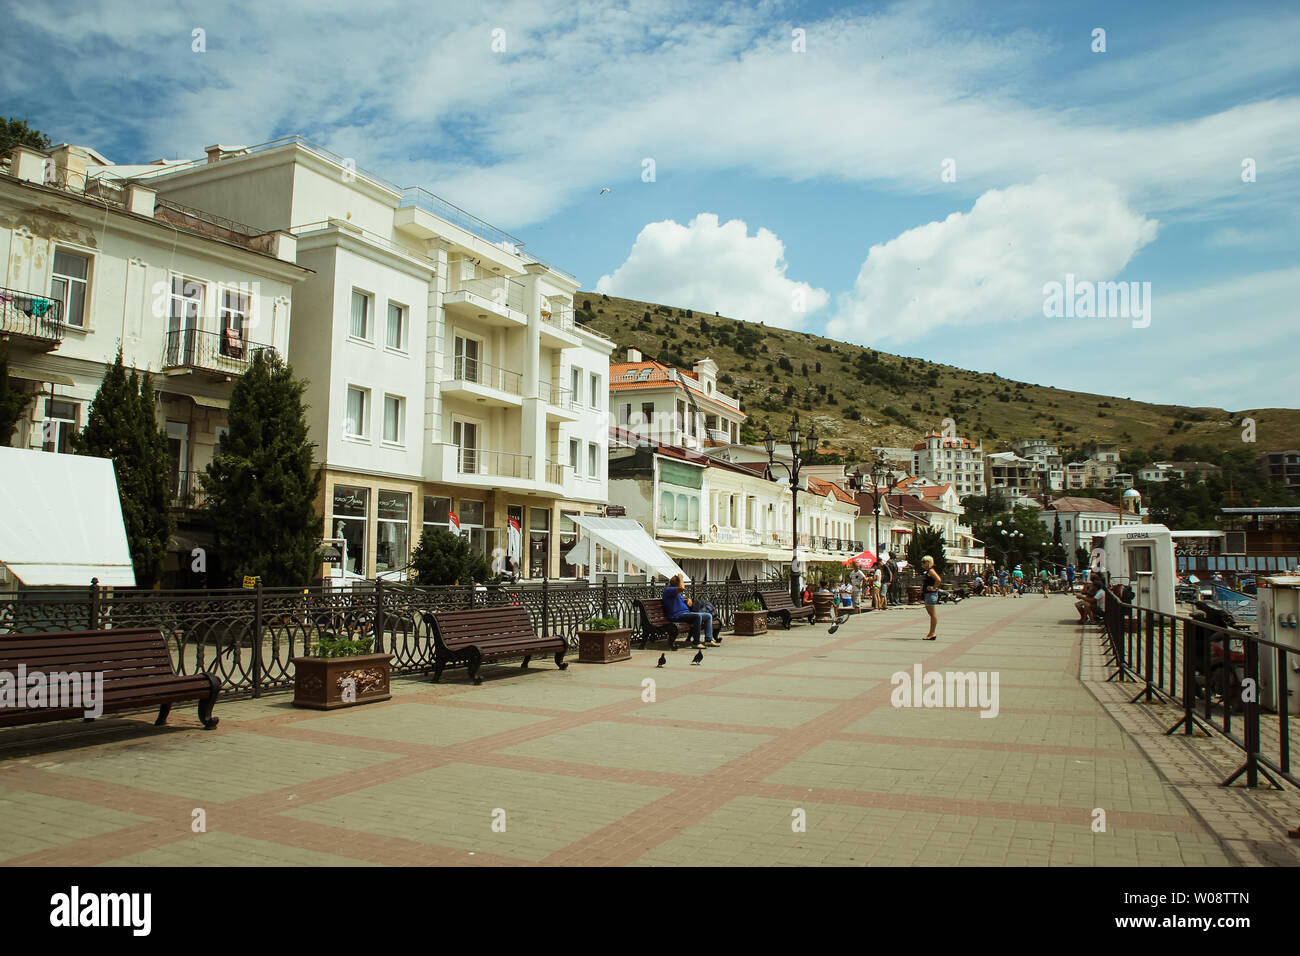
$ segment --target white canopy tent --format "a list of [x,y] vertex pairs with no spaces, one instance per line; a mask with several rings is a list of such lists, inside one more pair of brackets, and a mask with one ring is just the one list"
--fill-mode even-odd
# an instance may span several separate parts
[[573,520],[585,532],[585,536],[564,556],[569,564],[586,566],[589,570],[588,576],[593,578],[596,573],[592,544],[596,544],[613,552],[614,568],[620,582],[623,577],[623,566],[626,562],[651,574],[657,574],[668,578],[680,574],[686,579],[684,572],[661,548],[636,520],[629,518],[614,518],[594,516],[575,516]]
[[86,586],[96,577],[103,586],[136,586],[121,509],[112,460],[4,447],[0,447],[0,564],[24,586]]

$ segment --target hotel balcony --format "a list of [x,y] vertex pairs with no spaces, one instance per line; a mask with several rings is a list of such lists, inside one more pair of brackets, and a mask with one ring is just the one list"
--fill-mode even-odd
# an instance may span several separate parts
[[571,390],[548,382],[542,382],[538,390],[538,398],[544,402],[547,420],[551,422],[572,422],[577,421],[582,407],[573,401]]
[[522,375],[481,361],[463,356],[455,356],[451,378],[440,383],[441,392],[444,397],[459,398],[479,404],[495,407],[522,408]]
[[255,352],[264,349],[274,351],[270,346],[248,342],[234,329],[228,329],[223,333],[208,332],[190,328],[167,332],[162,360],[162,371],[169,376],[195,374],[219,380],[238,377],[249,367]]
[[434,443],[429,448],[425,471],[425,481],[489,489],[496,488],[519,491],[539,490],[544,486],[534,473],[534,456],[499,450],[463,447],[450,443]]
[[562,349],[577,347],[582,343],[577,334],[573,308],[562,308],[551,311],[542,309],[540,329],[541,346],[549,348]]
[[32,348],[38,351],[51,351],[60,345],[64,332],[62,317],[63,303],[59,300],[43,295],[4,288],[0,288],[0,335],[7,336],[13,345]]
[[527,318],[523,283],[506,276],[476,274],[473,278],[458,278],[454,269],[446,292],[443,297],[443,307],[449,316],[475,320],[482,324],[494,327],[517,328],[527,327]]

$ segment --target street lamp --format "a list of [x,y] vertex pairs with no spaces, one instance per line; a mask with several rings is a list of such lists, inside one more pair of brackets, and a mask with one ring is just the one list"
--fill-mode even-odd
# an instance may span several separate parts
[[792,494],[792,552],[791,575],[791,597],[797,607],[800,603],[800,583],[798,570],[798,508],[799,474],[802,466],[815,451],[817,443],[816,429],[811,429],[806,437],[806,453],[801,448],[801,436],[797,410],[786,434],[787,443],[791,449],[792,463],[788,465],[783,461],[777,461],[774,457],[776,440],[769,430],[762,441],[769,456],[768,468],[769,476],[773,466],[779,465],[787,470]]
[[[861,465],[850,478],[850,482],[855,491],[869,495],[871,499],[875,521],[876,559],[880,558],[881,544],[879,522],[881,501],[898,485],[903,481],[906,475],[897,475],[878,452],[868,472],[863,472]],[[867,481],[870,480],[870,491],[866,490]]]

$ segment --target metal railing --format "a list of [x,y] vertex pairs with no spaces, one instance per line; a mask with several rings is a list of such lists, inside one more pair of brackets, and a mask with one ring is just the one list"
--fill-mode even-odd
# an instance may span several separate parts
[[291,227],[288,232],[299,238],[333,230],[346,235],[360,236],[368,243],[417,261],[427,268],[434,274],[438,274],[439,262],[423,254],[377,234],[356,226],[346,220],[329,219],[302,224]]
[[64,336],[63,303],[58,299],[45,295],[4,288],[0,288],[0,333],[19,335],[58,344]]
[[504,369],[467,356],[460,355],[454,356],[452,375],[453,380],[468,382],[478,384],[514,395],[521,395],[522,374]]
[[523,284],[512,278],[505,276],[477,276],[467,279],[456,277],[453,270],[453,276],[449,283],[448,293],[467,292],[492,302],[499,307],[508,308],[517,312],[526,312],[524,288]]
[[189,328],[183,328],[167,332],[162,361],[162,369],[183,368],[195,368],[232,375],[240,375],[247,369],[255,352],[265,349],[275,351],[269,346],[250,342],[238,336]]
[[199,480],[202,471],[177,471],[172,473],[169,478],[169,488],[171,495],[171,502],[173,507],[187,508],[202,506],[206,501],[206,497]]
[[[1220,783],[1228,787],[1244,776],[1247,787],[1257,787],[1260,776],[1280,788],[1277,776],[1300,788],[1291,766],[1289,681],[1300,652],[1251,632],[1217,625],[1208,621],[1125,604],[1108,591],[1103,614],[1109,665],[1115,668],[1110,681],[1135,681],[1143,685],[1130,703],[1163,701],[1181,708],[1181,717],[1164,732],[1193,736],[1198,728],[1208,736],[1215,732],[1243,752],[1244,763]],[[1278,709],[1271,716],[1263,713],[1264,691],[1274,687]]]
[[84,172],[76,172],[47,163],[44,173],[43,185],[118,207],[125,208],[127,199],[127,188],[125,182],[103,177],[90,177]]
[[479,475],[528,479],[533,477],[531,456],[518,453],[461,446],[453,446],[456,450],[457,472],[463,475]]
[[571,400],[572,393],[570,388],[546,382],[541,382],[538,389],[538,397],[550,405],[557,407],[577,407]]
[[547,460],[545,481],[552,484],[563,484],[564,480],[564,469],[566,466],[560,463]]
[[565,331],[572,331],[575,325],[574,316],[574,311],[571,307],[552,310],[542,310],[541,319],[545,325]]

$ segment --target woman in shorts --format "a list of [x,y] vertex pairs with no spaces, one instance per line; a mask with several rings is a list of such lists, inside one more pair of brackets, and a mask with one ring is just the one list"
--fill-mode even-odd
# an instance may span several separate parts
[[939,589],[943,581],[934,567],[934,560],[930,555],[922,558],[923,598],[930,622],[928,635],[922,640],[935,640],[937,636],[935,632],[937,627],[937,606],[939,602]]

